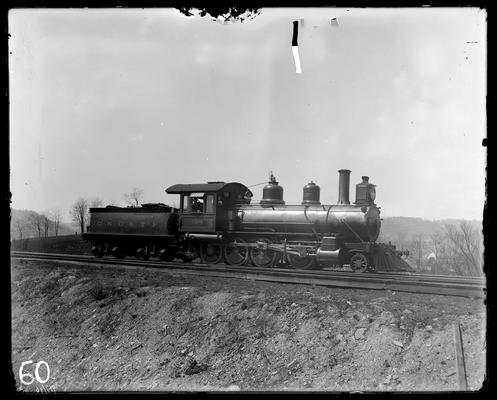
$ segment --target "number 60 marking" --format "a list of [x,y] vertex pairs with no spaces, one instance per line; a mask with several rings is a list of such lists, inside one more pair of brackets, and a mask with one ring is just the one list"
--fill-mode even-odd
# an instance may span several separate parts
[[[50,369],[48,364],[44,361],[40,361],[36,363],[35,370],[35,377],[33,377],[33,375],[29,373],[23,373],[23,369],[25,365],[33,363],[33,362],[34,361],[30,360],[28,361],[24,361],[21,365],[19,369],[19,375],[21,383],[25,385],[29,385],[33,383],[35,379],[40,383],[45,383],[49,380],[50,374]],[[47,371],[45,380],[42,380],[42,379],[39,374],[39,368],[41,364],[45,365]],[[28,377],[32,379],[28,381],[27,381],[23,378]]]

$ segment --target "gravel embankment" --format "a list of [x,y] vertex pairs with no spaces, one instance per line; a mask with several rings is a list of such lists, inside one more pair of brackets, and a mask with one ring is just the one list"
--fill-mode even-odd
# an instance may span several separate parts
[[[484,379],[486,351],[485,336],[485,308],[482,300],[384,291],[369,291],[186,276],[155,271],[128,271],[90,266],[79,268],[58,263],[12,261],[12,313],[13,371],[20,389],[25,391],[146,390],[246,390],[420,391],[457,390],[457,381],[453,323],[459,321],[462,329],[469,385],[472,390],[479,390]],[[34,362],[24,369],[33,375],[36,362],[43,360],[50,366],[50,380],[44,384],[20,385],[19,366],[28,359]]]

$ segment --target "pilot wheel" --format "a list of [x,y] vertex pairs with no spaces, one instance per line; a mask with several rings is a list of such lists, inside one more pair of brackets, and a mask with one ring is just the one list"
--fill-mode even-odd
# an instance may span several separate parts
[[366,255],[362,253],[354,253],[350,259],[350,266],[353,272],[360,273],[366,272],[367,271],[369,267],[369,263],[368,259]]

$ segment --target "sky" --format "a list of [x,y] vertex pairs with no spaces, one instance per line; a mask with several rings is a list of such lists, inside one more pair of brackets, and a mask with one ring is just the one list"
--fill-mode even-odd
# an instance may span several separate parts
[[[312,180],[321,187],[321,203],[334,204],[338,199],[338,169],[351,169],[350,200],[355,200],[355,186],[365,174],[376,187],[376,200],[384,216],[481,219],[485,198],[486,149],[481,144],[486,135],[487,13],[479,8],[317,8],[264,8],[257,17],[230,25],[199,16],[187,17],[174,9],[117,9],[14,9],[9,12],[10,187],[13,208],[44,212],[59,208],[68,222],[70,205],[79,197],[103,199],[106,204],[126,205],[122,196],[136,187],[144,190],[143,202],[178,203],[178,195],[166,195],[165,189],[174,184],[214,181],[239,182],[249,186],[267,182],[271,170],[284,190],[284,199],[290,204],[302,201],[302,188]],[[291,48],[293,21],[304,17],[299,29],[298,42],[302,73],[297,74]],[[254,201],[262,198],[262,185],[252,187]],[[338,18],[338,26],[329,24],[330,17]]]

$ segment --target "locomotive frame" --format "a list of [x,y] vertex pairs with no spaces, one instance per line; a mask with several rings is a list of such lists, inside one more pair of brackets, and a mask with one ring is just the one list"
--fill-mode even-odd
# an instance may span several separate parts
[[83,237],[91,243],[93,254],[98,257],[111,254],[118,258],[131,254],[143,260],[155,255],[166,262],[178,258],[188,263],[198,258],[204,263],[212,264],[223,262],[232,265],[242,265],[250,263],[257,267],[268,268],[280,265],[301,269],[313,269],[325,265],[349,265],[354,272],[372,271],[387,264],[399,263],[400,259],[391,248],[376,243],[380,228],[380,211],[374,202],[375,196],[375,185],[370,184],[367,176],[356,187],[356,203],[349,204],[349,170],[339,170],[339,197],[337,205],[321,205],[319,198],[319,187],[312,182],[304,188],[304,198],[301,205],[286,205],[283,199],[283,190],[271,173],[269,182],[263,189],[263,199],[257,204],[250,204],[253,194],[245,185],[235,182],[210,182],[206,184],[176,184],[166,189],[167,194],[180,194],[179,210],[160,204],[145,204],[140,208],[128,208],[112,207],[90,209],[91,216],[90,225]]

